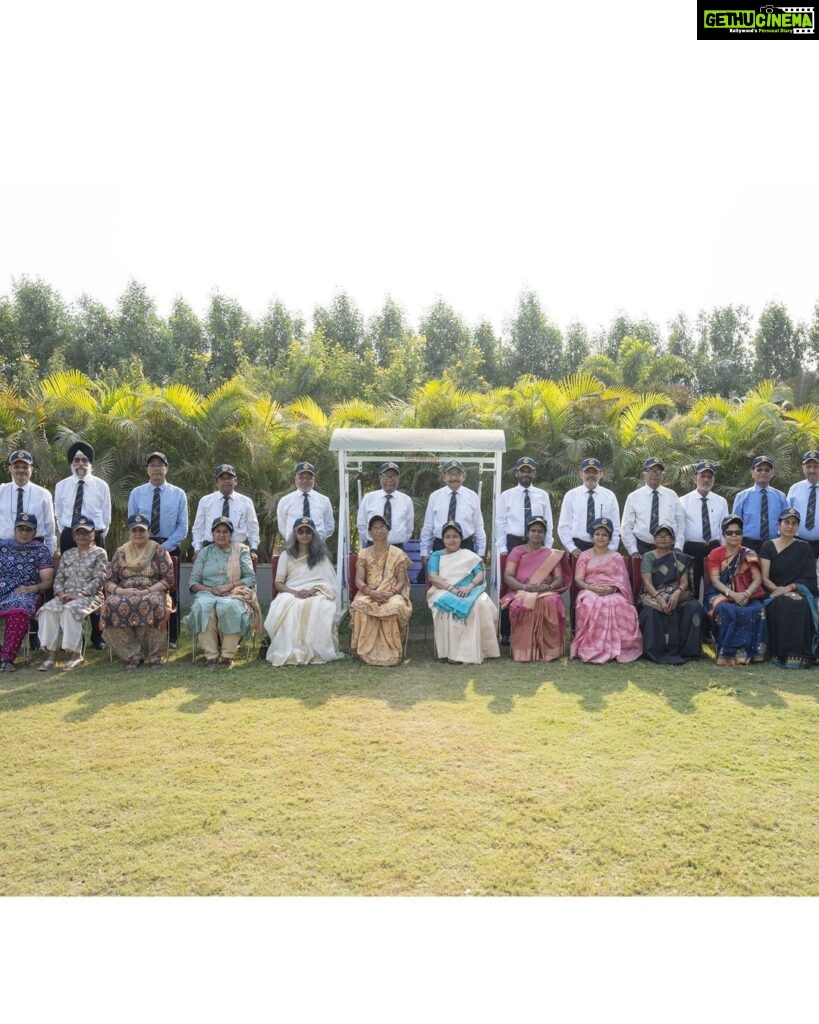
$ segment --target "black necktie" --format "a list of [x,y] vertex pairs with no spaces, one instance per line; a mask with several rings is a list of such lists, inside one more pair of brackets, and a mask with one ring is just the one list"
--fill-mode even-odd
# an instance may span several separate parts
[[456,513],[456,493],[457,492],[453,491],[450,498],[448,514],[448,521],[455,521]]
[[805,524],[807,529],[813,529],[815,524],[816,502],[816,484],[810,486],[810,493],[807,508],[806,522]]
[[386,494],[385,498],[383,514],[388,530],[390,530],[392,525],[391,512],[391,494]]
[[531,506],[530,493],[528,488],[524,488],[524,532],[526,532],[526,527],[532,517]]
[[309,518],[310,516],[310,505],[309,498],[307,493],[305,493],[303,499],[303,505],[302,516]]
[[595,509],[593,493],[590,489],[587,500],[586,523],[586,531],[590,536],[592,532],[592,527],[595,517]]
[[76,490],[72,514],[72,522],[82,514],[83,493],[84,487],[84,480],[78,480]]
[[23,504],[23,489],[18,487],[17,492],[17,515],[19,516],[24,511]]
[[150,525],[150,532],[152,537],[156,537],[160,535],[160,491],[158,487],[155,487],[152,502]]
[[768,501],[767,488],[761,488],[761,494],[760,517],[760,539],[764,541],[768,540],[770,535]]
[[707,504],[707,496],[701,497],[702,507],[702,533],[704,542],[710,542],[712,538],[710,525],[710,521]]
[[652,494],[651,510],[650,517],[649,531],[653,537],[655,534],[659,525],[659,495],[657,490],[655,489]]
[[230,518],[229,505],[229,496],[224,496],[221,515],[225,518]]

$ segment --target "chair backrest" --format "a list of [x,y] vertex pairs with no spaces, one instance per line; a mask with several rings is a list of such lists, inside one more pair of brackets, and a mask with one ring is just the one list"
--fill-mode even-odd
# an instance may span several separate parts
[[407,573],[410,584],[414,584],[418,583],[418,577],[423,567],[420,550],[420,539],[414,538],[406,541],[403,546],[405,554],[410,558],[411,564],[407,571]]
[[356,580],[356,571],[357,557],[354,553],[350,553],[348,557],[348,579],[349,599],[351,603],[354,599],[357,593]]
[[499,573],[500,573],[498,597],[501,598],[507,593],[508,587],[505,583],[504,576],[507,559],[507,553],[504,553],[499,556]]
[[642,588],[642,577],[640,569],[642,560],[642,556],[638,553],[627,557],[627,566],[632,586],[632,594],[636,604]]

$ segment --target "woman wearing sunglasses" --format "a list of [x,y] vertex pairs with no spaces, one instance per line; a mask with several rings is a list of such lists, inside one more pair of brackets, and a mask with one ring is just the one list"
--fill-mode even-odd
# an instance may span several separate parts
[[767,628],[762,599],[765,595],[759,558],[752,549],[743,545],[743,519],[737,515],[729,515],[722,520],[723,545],[713,549],[707,556],[706,567],[709,580],[704,597],[705,610],[711,620],[716,650],[716,664],[721,666],[740,665],[764,661],[767,650]]

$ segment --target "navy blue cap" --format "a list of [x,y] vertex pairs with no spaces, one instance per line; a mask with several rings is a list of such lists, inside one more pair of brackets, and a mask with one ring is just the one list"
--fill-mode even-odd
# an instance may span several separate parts
[[663,469],[665,468],[662,459],[658,457],[650,457],[644,462],[643,471],[647,471],[651,468],[656,467]]
[[387,525],[386,520],[383,515],[377,513],[370,516],[367,526],[368,532],[371,528],[374,522],[382,522],[386,527]]
[[527,520],[525,527],[527,535],[533,524],[539,524],[543,526],[544,530],[548,531],[548,524],[544,516],[534,515]]
[[604,529],[608,532],[610,537],[613,535],[614,528],[613,521],[605,517],[597,517],[591,524],[589,532],[592,533],[599,528]]
[[602,470],[604,467],[602,462],[595,458],[586,458],[582,460],[580,467],[581,471],[590,468],[598,470]]
[[211,524],[211,531],[215,530],[216,527],[220,526],[224,526],[228,527],[231,533],[234,532],[234,527],[232,522],[228,517],[220,516],[214,519]]
[[721,529],[723,533],[728,525],[733,522],[738,523],[740,527],[744,529],[744,522],[741,516],[734,514],[730,514],[721,520]]
[[92,532],[96,530],[94,521],[90,518],[83,515],[79,515],[72,520],[72,531],[79,529],[86,530]]
[[461,526],[456,520],[450,520],[444,524],[441,531],[441,537],[445,533],[447,529],[455,529],[463,540],[463,530]]
[[295,465],[294,476],[302,472],[308,472],[314,475],[316,472],[315,467],[312,463],[305,461],[299,462]]
[[294,532],[299,527],[306,526],[310,528],[315,534],[316,530],[316,525],[312,518],[304,516],[297,518],[294,523]]
[[153,459],[158,459],[163,462],[167,466],[169,466],[169,462],[167,457],[163,452],[155,451],[150,453],[147,457],[146,462],[146,466],[150,464]]
[[530,457],[526,456],[518,459],[514,465],[514,471],[525,467],[535,470],[539,467],[535,460]]
[[234,467],[229,464],[221,464],[214,470],[214,478],[218,478],[220,475],[227,474],[235,477],[238,475]]
[[34,461],[32,454],[26,450],[16,450],[11,452],[8,458],[8,464],[11,465],[17,461],[22,461],[27,463],[32,466]]
[[781,511],[778,516],[778,521],[780,522],[786,518],[792,517],[796,518],[798,523],[801,523],[801,513],[794,507],[789,507]]
[[674,528],[671,524],[666,522],[658,523],[658,525],[652,536],[656,536],[662,530],[667,530],[671,534],[672,538],[676,539],[676,532]]
[[815,461],[819,462],[819,451],[813,450],[804,453],[802,459],[802,465],[810,461]]
[[456,459],[450,459],[443,463],[442,467],[443,473],[453,469],[464,471],[464,467],[463,463]]
[[773,470],[774,466],[774,461],[770,456],[766,455],[757,455],[753,460],[752,469],[756,469],[760,464],[765,463],[769,464]]
[[145,528],[147,531],[150,527],[150,522],[147,517],[140,513],[136,513],[128,517],[127,522],[127,526],[129,530],[135,527]]
[[394,462],[385,462],[380,466],[378,471],[380,475],[390,470],[394,471],[400,475],[400,470],[398,464]]
[[32,513],[22,512],[17,514],[15,521],[15,526],[21,525],[28,526],[35,530],[36,530],[38,523],[37,517]]
[[709,471],[714,474],[716,474],[717,464],[710,460],[703,460],[696,463],[694,467],[695,475],[705,471]]

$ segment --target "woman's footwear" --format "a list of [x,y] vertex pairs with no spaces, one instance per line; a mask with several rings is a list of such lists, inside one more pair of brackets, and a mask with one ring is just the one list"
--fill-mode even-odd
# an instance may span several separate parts
[[132,659],[126,663],[125,668],[128,671],[135,671],[140,668],[141,662],[139,659]]
[[206,659],[204,663],[204,668],[209,669],[215,669],[218,664],[218,659]]
[[149,669],[158,669],[162,667],[162,663],[161,659],[150,659],[148,663]]
[[16,671],[12,662],[8,661],[2,661],[0,664],[0,671],[6,672],[10,673]]
[[64,671],[69,671],[81,666],[84,662],[84,657],[79,654],[75,654],[64,666]]
[[49,671],[55,668],[56,662],[54,658],[48,657],[38,666],[38,671],[44,672]]
[[233,665],[233,659],[224,658],[220,658],[218,662],[218,666],[221,667],[230,669]]

